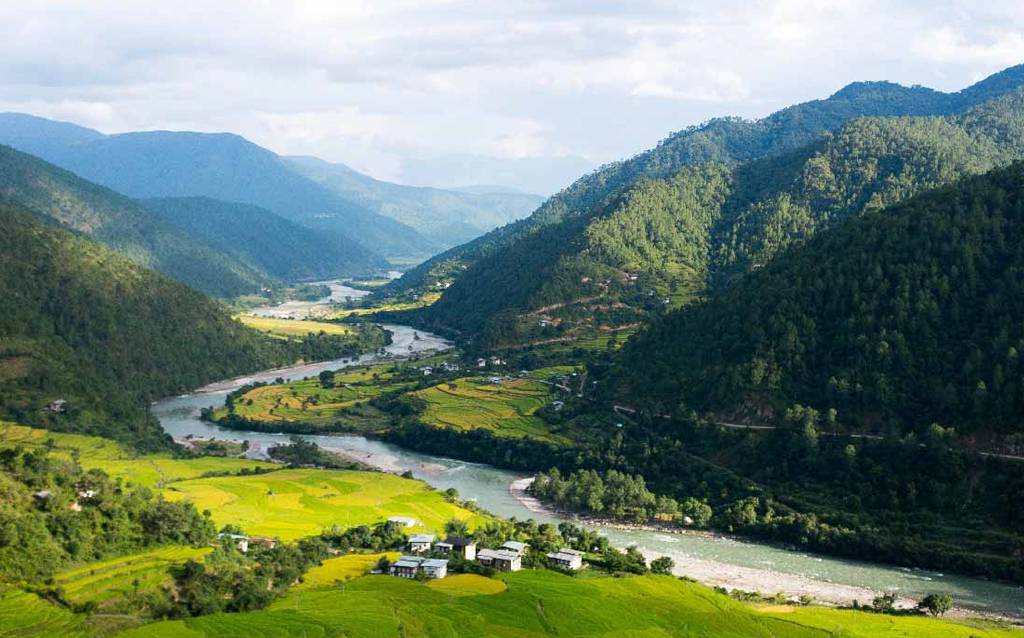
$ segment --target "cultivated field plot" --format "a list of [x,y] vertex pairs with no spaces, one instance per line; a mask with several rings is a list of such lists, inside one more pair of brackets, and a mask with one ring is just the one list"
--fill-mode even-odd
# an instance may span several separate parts
[[420,419],[430,425],[466,431],[477,429],[486,429],[498,436],[513,438],[529,437],[554,443],[563,444],[569,442],[566,438],[551,432],[550,426],[535,414],[541,408],[556,398],[555,388],[535,378],[507,378],[496,384],[485,378],[469,377],[456,380],[412,393],[426,402],[426,408]]
[[4,590],[0,587],[0,637],[83,638],[95,635],[93,631],[85,627],[86,616],[77,615],[64,608],[48,602],[34,594],[13,588]]
[[433,580],[428,582],[428,587],[436,591],[445,593],[450,596],[466,596],[489,595],[500,593],[506,590],[507,586],[504,581],[475,574],[455,574],[442,579]]
[[238,473],[244,468],[276,469],[282,466],[271,463],[238,458],[204,457],[178,459],[166,454],[137,455],[114,441],[97,437],[60,433],[8,423],[0,422],[0,447],[22,446],[28,448],[47,447],[55,456],[70,458],[77,453],[81,465],[88,469],[101,469],[111,477],[120,478],[130,483],[152,487],[160,487],[173,481],[194,478],[215,473]]
[[140,591],[159,586],[171,579],[168,570],[173,565],[200,559],[211,551],[210,547],[199,548],[187,547],[166,547],[93,563],[59,573],[55,578],[56,585],[64,590],[66,599],[77,605],[89,602],[100,603],[123,596],[136,590],[136,582]]
[[909,636],[924,638],[1014,638],[1015,631],[982,628],[922,618],[869,615],[818,609],[797,609],[787,614],[765,614],[700,585],[658,576],[576,579],[546,571],[527,570],[502,577],[509,590],[491,595],[454,596],[439,587],[385,576],[368,576],[351,581],[345,587],[292,592],[265,611],[243,614],[223,614],[146,626],[122,634],[132,638],[256,636],[300,637],[307,636],[373,638],[388,636],[504,637],[579,636],[595,637],[816,638],[839,636],[846,638],[893,638]]
[[357,331],[351,326],[343,324],[305,320],[295,320],[256,316],[243,314],[235,317],[242,323],[247,326],[270,335],[284,338],[303,337],[311,333],[318,334],[322,332],[329,335],[354,335]]
[[[317,379],[298,381],[286,384],[265,386],[253,389],[234,402],[234,414],[248,420],[267,423],[283,423],[292,422],[310,425],[333,426],[339,420],[341,411],[387,392],[400,391],[413,385],[411,381],[395,381],[391,366],[375,366],[336,374],[333,388],[323,388]],[[227,410],[220,410],[214,416],[220,418]]]
[[383,521],[392,516],[410,516],[423,523],[412,531],[439,530],[452,518],[474,521],[478,518],[467,510],[446,501],[441,492],[430,489],[423,483],[389,474],[372,472],[315,470],[282,470],[262,475],[215,477],[177,482],[162,492],[170,500],[191,500],[200,511],[209,509],[218,527],[228,523],[239,524],[246,533],[290,540],[315,535],[334,524],[344,528]]
[[334,310],[325,316],[325,318],[332,319],[342,319],[354,316],[360,316],[369,315],[386,312],[397,312],[408,311],[423,308],[431,305],[440,299],[440,293],[427,293],[415,301],[395,301],[383,303],[377,305],[355,308]]
[[331,587],[340,582],[345,582],[365,575],[375,568],[382,557],[387,557],[390,562],[395,560],[401,555],[397,552],[390,552],[386,553],[362,554],[350,554],[325,560],[322,565],[313,568],[306,572],[302,583],[294,586],[294,590],[313,589]]

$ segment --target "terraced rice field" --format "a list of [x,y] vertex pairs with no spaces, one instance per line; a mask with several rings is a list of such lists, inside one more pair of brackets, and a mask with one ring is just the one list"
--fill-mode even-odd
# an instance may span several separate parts
[[94,635],[85,625],[85,617],[48,602],[31,593],[12,588],[0,591],[0,637],[6,638],[27,637],[49,638],[47,637],[76,638]]
[[384,312],[397,312],[413,310],[423,308],[431,305],[440,299],[441,294],[432,292],[424,294],[421,298],[415,301],[382,303],[378,305],[356,308],[337,310],[328,314],[325,318],[334,319],[341,319],[354,316],[361,316],[374,314]]
[[294,591],[331,587],[340,582],[345,582],[365,575],[375,568],[381,557],[387,557],[389,561],[395,561],[399,556],[399,552],[389,552],[387,553],[365,554],[350,554],[325,560],[322,565],[310,569],[305,575],[302,583],[294,587]]
[[[301,423],[309,425],[334,426],[341,417],[340,412],[387,392],[398,391],[411,386],[412,382],[392,381],[394,373],[390,371],[393,366],[375,366],[335,375],[335,388],[323,388],[317,379],[298,381],[287,384],[265,386],[253,389],[234,402],[234,414],[250,420],[267,423]],[[223,409],[214,415],[218,418],[227,412]]]
[[436,591],[445,593],[450,596],[470,596],[498,594],[506,590],[507,586],[504,581],[475,574],[454,574],[442,579],[428,581],[427,586]]
[[98,604],[130,593],[136,589],[136,580],[140,591],[160,585],[170,580],[168,571],[171,566],[191,560],[198,560],[210,552],[212,548],[167,547],[93,563],[59,573],[55,578],[55,584],[64,590],[65,598],[76,605],[91,602]]
[[28,448],[46,447],[56,456],[67,458],[77,455],[82,466],[88,469],[101,469],[113,478],[121,478],[130,483],[152,487],[160,487],[174,481],[199,477],[213,473],[238,473],[244,468],[274,469],[281,466],[270,463],[244,459],[215,457],[173,458],[168,454],[137,455],[114,441],[97,437],[53,432],[0,421],[0,447],[22,446]]
[[502,577],[509,589],[492,595],[452,595],[439,584],[425,584],[383,576],[360,577],[341,588],[294,591],[262,612],[218,615],[146,626],[122,634],[127,638],[156,638],[185,636],[189,638],[330,637],[380,638],[394,636],[497,637],[586,636],[590,638],[665,638],[669,637],[712,638],[896,638],[900,637],[939,638],[1020,638],[1015,631],[970,626],[922,618],[878,616],[861,612],[840,612],[822,609],[797,609],[790,613],[763,613],[699,585],[664,576],[579,579],[544,571],[527,570]]
[[311,333],[318,334],[322,332],[329,335],[349,335],[357,333],[351,326],[343,324],[304,320],[295,320],[256,316],[245,314],[235,316],[239,321],[245,325],[259,331],[268,333],[272,336],[287,338],[298,337],[304,337]]
[[409,531],[441,530],[446,521],[455,518],[475,522],[479,518],[470,512],[445,500],[442,493],[429,489],[421,482],[388,474],[372,472],[315,470],[283,470],[262,475],[214,477],[177,482],[162,492],[170,500],[191,500],[200,511],[209,509],[218,527],[228,523],[239,524],[246,533],[290,540],[316,535],[335,524],[343,528],[383,521],[392,516],[410,516],[423,523]]
[[557,397],[552,387],[535,378],[504,379],[500,384],[492,383],[485,378],[459,378],[451,384],[444,383],[411,394],[426,402],[426,408],[420,418],[429,425],[466,431],[477,429],[486,429],[498,436],[513,438],[529,437],[558,444],[568,443],[567,438],[553,433],[548,425],[535,413]]

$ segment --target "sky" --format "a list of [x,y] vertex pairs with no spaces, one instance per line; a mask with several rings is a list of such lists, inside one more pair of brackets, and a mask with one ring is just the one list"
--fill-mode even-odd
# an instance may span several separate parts
[[827,96],[853,80],[885,80],[955,91],[1007,66],[1024,62],[1024,3],[1016,0],[901,2],[864,0],[630,1],[405,0],[260,2],[251,0],[98,1],[4,0],[0,5],[0,109],[77,122],[108,133],[160,129],[234,132],[282,154],[312,155],[343,163],[383,179],[446,186],[495,183],[546,194],[592,167],[635,154],[677,130],[723,114],[757,118],[790,104]]

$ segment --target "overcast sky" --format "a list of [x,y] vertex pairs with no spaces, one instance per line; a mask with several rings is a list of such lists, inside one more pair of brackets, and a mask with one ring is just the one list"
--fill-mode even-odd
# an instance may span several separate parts
[[0,5],[0,108],[68,120],[110,132],[164,128],[235,132],[282,154],[312,154],[394,180],[409,176],[411,160],[446,158],[437,166],[458,166],[450,156],[482,156],[544,167],[553,157],[574,166],[600,163],[637,153],[673,131],[718,115],[762,116],[788,104],[826,96],[851,81],[876,79],[956,90],[1007,66],[1024,62],[1024,2],[1015,0],[901,2],[768,0],[648,1],[571,0],[559,2],[404,0],[293,2],[182,0],[152,2],[5,0]]

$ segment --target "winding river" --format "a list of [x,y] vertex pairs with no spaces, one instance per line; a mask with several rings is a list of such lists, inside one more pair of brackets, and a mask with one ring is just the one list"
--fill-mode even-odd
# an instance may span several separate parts
[[[810,594],[823,601],[847,603],[854,599],[867,603],[876,592],[895,591],[902,597],[918,599],[931,592],[950,592],[958,605],[993,614],[1024,616],[1024,588],[938,573],[830,558],[721,536],[696,533],[672,533],[607,526],[595,526],[616,546],[636,545],[648,554],[673,556],[677,573],[711,584],[769,593],[782,592],[791,596]],[[439,489],[456,488],[460,495],[501,516],[556,521],[560,518],[514,495],[510,485],[524,477],[494,467],[421,454],[383,442],[353,435],[304,436],[322,447],[341,451],[386,471],[411,471],[416,477]],[[449,348],[449,344],[438,337],[396,325],[386,325],[394,336],[385,356],[365,355],[354,360],[338,360],[269,371],[212,384],[192,393],[159,401],[150,408],[167,432],[178,439],[188,436],[250,441],[250,455],[260,456],[267,448],[286,440],[289,435],[227,430],[200,420],[200,409],[222,405],[227,392],[254,381],[270,381],[280,377],[289,380],[313,376],[321,372],[398,356]]]

